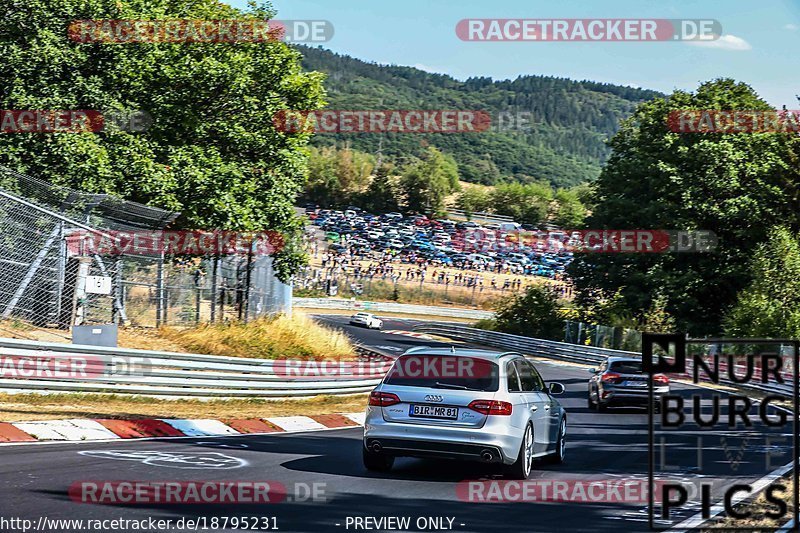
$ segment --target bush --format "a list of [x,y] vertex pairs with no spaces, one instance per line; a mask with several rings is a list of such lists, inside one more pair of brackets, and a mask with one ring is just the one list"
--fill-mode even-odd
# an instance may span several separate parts
[[500,301],[496,308],[495,326],[497,331],[543,339],[562,340],[564,331],[564,321],[559,309],[556,295],[549,287],[541,284],[529,286],[523,294],[511,296]]
[[497,331],[497,322],[493,319],[481,319],[472,325],[473,328],[482,329],[490,331]]

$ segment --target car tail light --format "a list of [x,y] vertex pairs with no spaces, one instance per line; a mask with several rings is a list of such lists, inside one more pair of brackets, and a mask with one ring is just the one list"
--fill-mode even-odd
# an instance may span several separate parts
[[601,381],[605,383],[615,384],[621,382],[621,377],[619,374],[613,373],[607,373],[602,376]]
[[669,379],[666,375],[662,374],[657,374],[653,376],[653,381],[656,383],[664,385],[669,384]]
[[397,404],[401,402],[400,398],[396,394],[377,391],[372,391],[370,395],[369,402],[369,406],[378,406],[385,407]]
[[473,400],[468,406],[468,408],[486,415],[493,415],[508,416],[512,414],[513,405],[507,402],[494,400]]

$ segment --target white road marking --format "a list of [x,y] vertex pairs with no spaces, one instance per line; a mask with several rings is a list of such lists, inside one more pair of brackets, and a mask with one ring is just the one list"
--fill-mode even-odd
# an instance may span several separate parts
[[249,465],[249,463],[243,459],[222,454],[218,452],[185,452],[135,451],[113,450],[99,451],[83,451],[77,452],[81,455],[92,457],[126,461],[136,461],[146,465],[182,469],[208,469],[212,470],[233,469]]

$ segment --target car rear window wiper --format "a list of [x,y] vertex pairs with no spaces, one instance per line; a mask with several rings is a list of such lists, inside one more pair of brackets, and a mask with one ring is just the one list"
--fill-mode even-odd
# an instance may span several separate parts
[[462,390],[475,391],[481,391],[482,389],[471,388],[461,385],[445,383],[437,382],[435,384],[435,388],[445,388]]

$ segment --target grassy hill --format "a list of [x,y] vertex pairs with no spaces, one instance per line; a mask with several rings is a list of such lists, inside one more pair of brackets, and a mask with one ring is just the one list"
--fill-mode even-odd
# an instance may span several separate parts
[[[411,67],[389,66],[366,62],[319,48],[301,47],[305,68],[326,73],[329,109],[467,109],[488,111],[493,117],[492,131],[466,134],[322,134],[315,136],[314,144],[321,146],[347,141],[357,150],[375,153],[380,149],[387,157],[405,157],[419,154],[428,143],[452,155],[459,164],[461,177],[470,182],[490,184],[509,177],[522,182],[544,180],[556,186],[569,186],[594,179],[610,152],[603,142],[617,130],[619,120],[628,116],[638,103],[660,96],[659,92],[609,84],[542,76],[525,76],[512,80],[495,81],[490,78],[471,78],[462,82],[446,75],[428,73]],[[499,131],[496,121],[500,113],[529,113],[533,123],[528,131]]]

